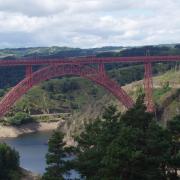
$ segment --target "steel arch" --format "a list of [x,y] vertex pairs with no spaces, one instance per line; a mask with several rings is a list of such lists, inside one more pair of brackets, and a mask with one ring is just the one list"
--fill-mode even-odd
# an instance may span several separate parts
[[103,73],[97,69],[94,68],[87,65],[76,64],[58,65],[54,64],[56,65],[45,66],[47,67],[42,68],[28,76],[27,76],[7,93],[0,102],[0,117],[4,116],[14,104],[17,100],[21,98],[29,89],[43,81],[48,80],[52,78],[69,75],[73,75],[82,77],[90,80],[102,86],[111,92],[126,108],[130,108],[132,107],[134,103],[133,101],[127,94],[116,82],[112,80],[104,73]]

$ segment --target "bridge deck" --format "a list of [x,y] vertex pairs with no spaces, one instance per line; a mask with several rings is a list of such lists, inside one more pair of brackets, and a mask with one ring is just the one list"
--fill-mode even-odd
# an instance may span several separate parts
[[180,56],[140,56],[138,57],[81,57],[62,59],[61,58],[55,59],[39,59],[35,58],[27,59],[6,60],[0,60],[0,66],[17,66],[36,65],[44,65],[63,64],[87,64],[112,63],[119,63],[123,62],[134,63],[138,63],[138,62],[142,63],[151,62],[149,63],[156,62],[169,62],[180,61]]

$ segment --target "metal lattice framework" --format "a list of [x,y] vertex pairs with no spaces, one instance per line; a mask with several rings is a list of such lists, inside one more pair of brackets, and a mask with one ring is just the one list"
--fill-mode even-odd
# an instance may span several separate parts
[[[145,97],[145,101],[147,108],[147,112],[152,112],[155,110],[153,102],[153,91],[152,68],[152,63],[157,62],[180,62],[180,56],[152,56],[130,57],[106,57],[98,58],[93,56],[91,57],[81,57],[65,59],[30,59],[8,60],[0,60],[0,67],[7,66],[26,66],[26,74],[25,78],[14,87],[4,96],[0,102],[0,117],[5,115],[13,104],[33,86],[43,81],[56,77],[68,75],[73,75],[83,77],[88,79],[102,86],[108,90],[127,108],[131,108],[133,105],[133,101],[121,87],[115,82],[109,78],[105,71],[104,65],[108,63],[120,63],[124,62],[129,63],[127,62],[134,63],[144,63],[144,81]],[[46,66],[35,72],[32,71],[32,66]],[[91,67],[91,65],[97,65],[98,68]]]
[[145,99],[145,103],[147,107],[147,111],[149,112],[153,112],[155,107],[154,108],[153,97],[153,87],[152,72],[152,67],[151,63],[145,63],[144,66],[145,70],[144,77],[144,86],[146,94]]
[[32,70],[31,71],[31,67],[27,67],[26,72],[26,78],[24,79],[8,92],[2,100],[1,99],[0,106],[0,116],[3,116],[17,100],[21,98],[31,87],[38,84],[43,81],[48,80],[52,78],[57,77],[68,75],[73,75],[83,77],[92,81],[93,81],[98,84],[109,90],[119,101],[121,101],[126,108],[129,108],[133,106],[133,101],[121,87],[115,82],[110,79],[109,78],[105,73],[103,66],[101,65],[96,69],[86,65],[82,65],[74,64],[72,65],[56,65],[48,66],[37,71],[31,74]]

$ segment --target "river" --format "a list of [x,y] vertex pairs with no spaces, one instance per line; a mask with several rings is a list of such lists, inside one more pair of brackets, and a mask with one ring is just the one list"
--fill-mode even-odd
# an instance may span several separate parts
[[[52,133],[52,131],[48,131],[44,132],[40,132],[29,134],[22,135],[16,138],[0,138],[0,142],[4,142],[11,146],[11,147],[16,149],[19,152],[20,156],[20,166],[35,173],[43,174],[45,170],[46,164],[45,160],[45,156],[48,150],[48,146],[47,144],[48,140]],[[69,178],[79,178],[79,175],[75,171],[71,171],[71,174]]]

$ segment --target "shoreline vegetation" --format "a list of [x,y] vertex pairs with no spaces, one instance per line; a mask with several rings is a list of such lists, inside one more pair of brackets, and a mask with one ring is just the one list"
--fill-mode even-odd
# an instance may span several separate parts
[[[15,138],[21,135],[39,132],[48,131],[54,130],[60,127],[60,128],[64,126],[65,120],[67,115],[66,114],[62,116],[61,112],[60,114],[57,113],[53,114],[45,114],[33,115],[27,116],[27,118],[31,119],[28,121],[24,121],[25,117],[18,116],[16,119],[18,118],[19,120],[21,117],[21,122],[16,124],[8,123],[8,118],[3,118],[0,124],[0,138]],[[14,115],[13,117],[15,117]]]

